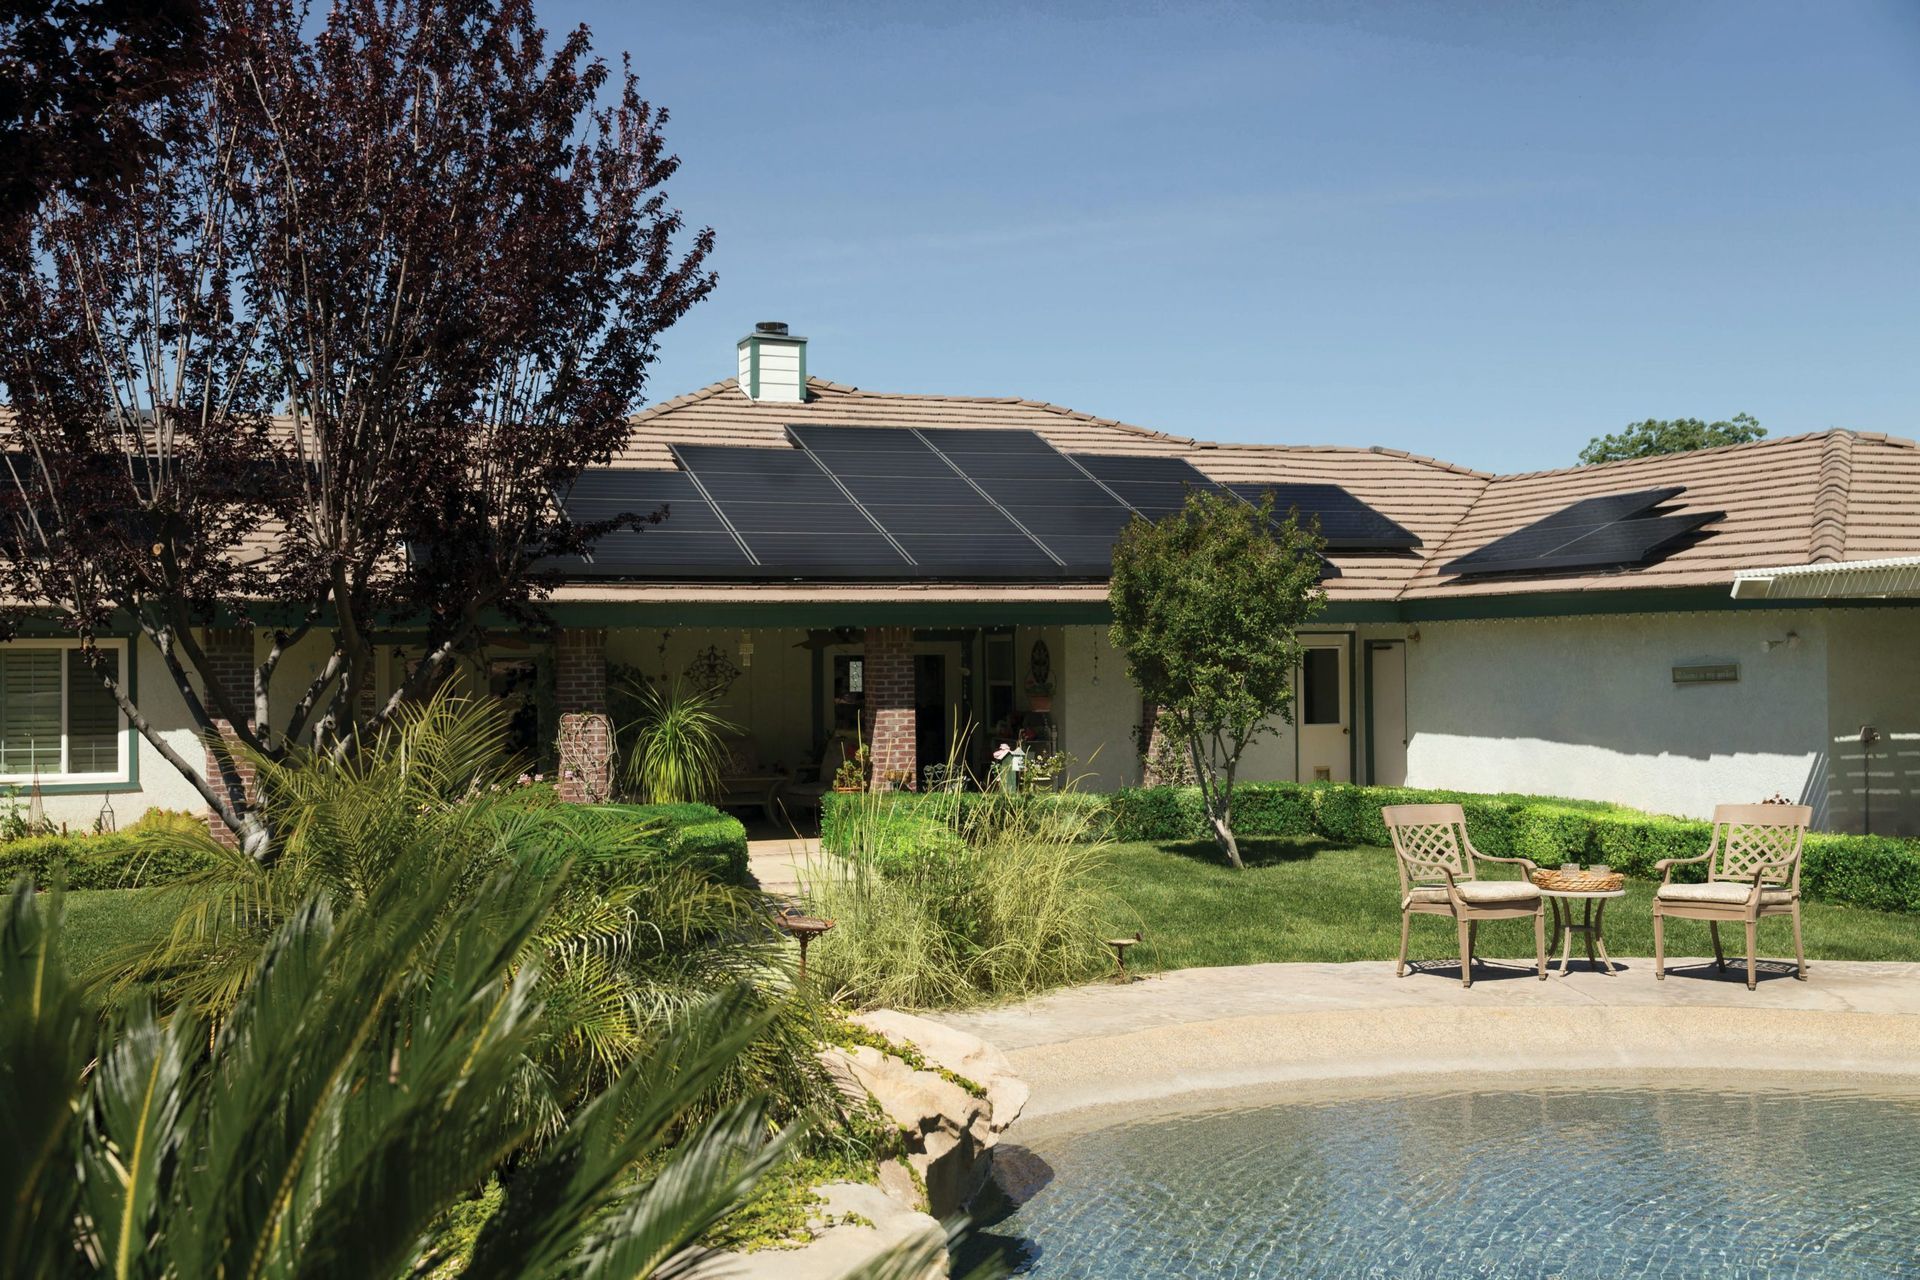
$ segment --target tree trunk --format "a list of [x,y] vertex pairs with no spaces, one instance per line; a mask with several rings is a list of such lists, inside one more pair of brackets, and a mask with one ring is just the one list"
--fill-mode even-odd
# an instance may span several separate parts
[[1226,818],[1210,814],[1209,819],[1213,830],[1215,842],[1224,854],[1230,866],[1237,870],[1243,870],[1244,866],[1237,845],[1237,841]]
[[236,811],[237,826],[230,822],[229,826],[239,841],[241,850],[262,867],[270,866],[277,856],[278,851],[274,843],[272,832],[261,810],[254,805]]

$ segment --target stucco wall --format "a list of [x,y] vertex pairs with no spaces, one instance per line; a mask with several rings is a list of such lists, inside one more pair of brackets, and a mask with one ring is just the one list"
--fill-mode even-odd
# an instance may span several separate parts
[[[1827,649],[1830,820],[1835,829],[1889,835],[1920,835],[1920,608],[1838,610],[1829,615]],[[1859,730],[1868,724],[1878,730],[1881,739],[1869,749],[1862,747]]]
[[[1777,792],[1816,804],[1816,821],[1825,822],[1828,660],[1826,623],[1820,615],[1768,611],[1420,624],[1418,641],[1408,645],[1409,709],[1408,784],[1488,792],[1513,791],[1613,801],[1657,812],[1705,817],[1717,802],[1755,802]],[[1738,662],[1738,683],[1686,686],[1672,682],[1674,665]],[[1798,640],[1765,648],[1766,640],[1783,641],[1791,631]]]
[[[1057,703],[1063,730],[1063,747],[1078,759],[1086,790],[1108,790],[1139,784],[1141,772],[1134,735],[1141,711],[1141,696],[1127,676],[1125,656],[1110,644],[1104,626],[1063,627],[1066,662],[1063,674],[1056,655],[1056,677],[1062,676],[1062,698]],[[1247,748],[1238,777],[1248,781],[1292,780],[1295,775],[1294,727],[1275,721],[1272,733],[1264,734]]]
[[1139,784],[1140,772],[1135,736],[1141,709],[1140,695],[1127,677],[1124,656],[1110,644],[1105,626],[1075,626],[1064,628],[1064,670],[1056,684],[1061,692],[1058,705],[1063,732],[1063,747],[1077,759],[1084,790],[1105,791]]

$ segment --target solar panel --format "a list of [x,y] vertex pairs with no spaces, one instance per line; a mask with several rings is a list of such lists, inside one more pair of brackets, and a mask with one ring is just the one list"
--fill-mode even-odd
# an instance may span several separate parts
[[919,430],[919,434],[1014,521],[1040,541],[1063,563],[1068,576],[1103,576],[1110,571],[1112,546],[1134,513],[1113,494],[1037,433],[988,429],[942,428]]
[[1061,577],[1062,566],[1040,541],[1024,531],[959,468],[912,429],[791,426],[788,435],[867,512],[928,575],[1008,577]]
[[1455,574],[1517,572],[1544,572],[1581,567],[1608,567],[1641,563],[1724,514],[1719,512],[1669,514],[1655,509],[1685,491],[1681,486],[1587,498],[1500,538],[1446,565],[1442,571]]
[[1089,455],[1071,455],[1073,461],[1148,520],[1158,520],[1182,508],[1188,488],[1215,489],[1217,485],[1184,459],[1168,457]]
[[752,567],[747,553],[700,492],[690,476],[680,472],[591,469],[580,474],[562,502],[570,518],[583,523],[630,515],[663,517],[637,530],[618,530],[599,539],[587,557],[563,557],[554,562],[570,574],[586,577],[729,575]]
[[706,445],[675,445],[674,455],[751,554],[756,566],[775,576],[904,575],[912,566],[907,556],[805,451]]
[[1257,506],[1270,491],[1275,495],[1275,515],[1283,519],[1289,511],[1297,510],[1304,524],[1317,519],[1321,536],[1329,550],[1408,550],[1420,545],[1420,540],[1402,526],[1339,486],[1319,483],[1264,483],[1227,485],[1232,492]]

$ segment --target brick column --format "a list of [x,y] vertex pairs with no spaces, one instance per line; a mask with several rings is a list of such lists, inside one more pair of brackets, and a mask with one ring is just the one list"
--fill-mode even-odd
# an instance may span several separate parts
[[608,713],[607,687],[606,634],[603,630],[562,630],[556,634],[553,653],[558,721],[558,795],[569,803],[600,803],[612,798],[613,729]]
[[913,642],[910,628],[867,628],[864,641],[864,695],[863,734],[871,754],[871,790],[887,790],[887,774],[904,774],[909,789],[918,789]]
[[[216,680],[229,696],[249,706],[252,700],[254,657],[254,636],[249,629],[209,629],[202,637],[202,647],[208,664],[202,680]],[[216,788],[224,790],[233,804],[244,805],[257,796],[255,766],[233,754],[228,748],[238,740],[231,722],[218,717],[218,712],[203,686],[203,699],[220,739],[205,744],[205,776]],[[216,812],[207,814],[210,834],[223,844],[237,848],[238,839]]]

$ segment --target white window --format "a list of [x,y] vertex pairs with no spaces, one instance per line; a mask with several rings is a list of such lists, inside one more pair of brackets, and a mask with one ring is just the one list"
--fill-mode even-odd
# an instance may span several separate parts
[[[115,781],[127,777],[127,739],[125,720],[97,672],[85,661],[77,641],[22,641],[0,645],[0,783]],[[114,676],[121,676],[127,659],[125,641],[100,641],[97,645]]]

